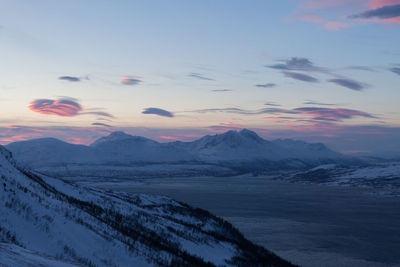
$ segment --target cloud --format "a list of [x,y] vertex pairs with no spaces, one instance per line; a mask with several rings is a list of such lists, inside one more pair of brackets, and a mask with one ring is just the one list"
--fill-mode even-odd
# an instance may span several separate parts
[[100,123],[96,122],[97,123],[93,123],[90,125],[97,126],[111,127],[113,126],[104,123]]
[[357,116],[361,117],[372,118],[376,118],[376,117],[368,113],[357,110],[350,109],[336,108],[331,108],[311,107],[303,107],[299,108],[296,108],[292,110],[304,115],[310,115],[312,116],[314,120],[331,121],[340,121],[344,119],[350,119]]
[[168,111],[163,109],[150,107],[151,108],[147,108],[141,113],[144,114],[151,114],[166,117],[174,117],[173,113],[172,113]]
[[305,14],[295,17],[295,19],[323,25],[326,30],[333,30],[337,31],[344,28],[350,27],[352,25],[349,23],[337,21],[333,21],[327,20],[320,16],[315,14]]
[[283,106],[274,102],[267,102],[263,105],[270,106],[275,106],[273,107]]
[[330,8],[338,7],[347,5],[351,4],[355,2],[362,2],[364,1],[356,0],[302,0],[300,4],[300,8],[307,9],[312,9],[316,10]]
[[141,83],[142,82],[141,80],[130,77],[125,77],[120,80],[120,82],[121,84],[126,85],[137,85]]
[[329,106],[333,106],[336,104],[323,103],[310,100],[305,100],[307,101],[303,102],[303,104],[308,105],[316,105]]
[[[314,107],[302,107],[291,109],[271,108],[267,108],[255,110],[247,110],[238,108],[234,108],[222,108],[206,109],[190,111],[188,112],[203,113],[228,113],[244,115],[251,115],[270,114],[279,117],[265,117],[270,119],[274,118],[289,120],[293,120],[293,122],[305,122],[315,124],[328,123],[332,123],[356,117],[372,118],[376,118],[375,116],[366,112],[361,111],[352,109],[336,108]],[[295,117],[287,117],[288,113],[291,116],[297,116]],[[308,117],[304,117],[305,114]]]
[[303,14],[296,17],[297,19],[309,22],[318,23],[318,24],[323,23],[325,22],[324,18],[321,17],[321,16],[314,14]]
[[353,70],[359,70],[363,71],[376,72],[376,70],[374,68],[366,66],[347,66],[349,67],[345,67],[344,69]]
[[81,78],[72,76],[60,76],[58,79],[67,81],[72,82],[77,82],[81,81]]
[[215,89],[210,91],[215,92],[229,92],[234,90],[228,89]]
[[77,101],[77,99],[64,97],[56,100],[50,99],[37,99],[33,101],[29,104],[28,108],[34,112],[42,114],[51,115],[61,116],[66,117],[70,117],[87,114],[90,114],[107,117],[114,117],[110,114],[105,112],[93,111],[85,111],[82,107]]
[[400,67],[395,67],[393,68],[392,68],[389,70],[396,74],[399,75],[400,75]]
[[254,85],[257,87],[264,88],[271,88],[276,86],[276,84],[274,83],[267,83],[265,84],[258,84]]
[[167,136],[163,135],[165,136],[158,136],[159,139],[166,140],[182,141],[184,140],[180,137],[172,136]]
[[283,74],[287,77],[298,80],[306,82],[309,82],[314,83],[319,82],[319,80],[309,75],[304,74],[300,73],[293,72],[283,71]]
[[367,86],[361,83],[350,79],[344,78],[334,78],[336,79],[331,79],[327,81],[334,83],[352,90],[359,91],[363,90],[363,89]]
[[204,80],[211,81],[215,81],[214,79],[210,78],[198,73],[190,73],[188,76],[190,77],[199,79]]
[[289,113],[297,113],[292,111],[278,108],[267,108],[255,110],[245,110],[245,109],[229,107],[230,108],[220,108],[204,109],[189,111],[187,112],[200,113],[229,113],[247,115],[272,114]]
[[388,6],[393,5],[400,4],[400,0],[369,0],[368,5],[371,9],[376,9],[384,6]]
[[[399,12],[396,6],[400,5],[400,0],[322,0],[300,0],[300,4],[298,7],[297,13],[312,12],[311,14],[307,13],[295,16],[295,19],[323,25],[326,30],[338,30],[362,24],[354,19],[365,19],[372,22],[387,23],[400,23],[400,17]],[[360,13],[366,6],[370,9]],[[352,21],[342,19],[348,19],[353,19]],[[336,15],[337,19],[332,20]],[[356,14],[354,15],[348,16],[348,14]]]
[[30,103],[29,108],[30,109],[35,112],[42,114],[54,115],[61,116],[77,116],[82,109],[82,108],[79,103],[69,99],[61,99],[57,100],[45,99],[37,99]]
[[397,5],[390,5],[384,6],[374,9],[368,10],[364,12],[357,14],[349,16],[349,18],[355,19],[360,18],[369,19],[373,18],[384,19],[389,19],[393,18],[400,17],[400,4],[395,4]]
[[291,59],[281,60],[285,63],[281,63],[273,65],[267,66],[267,67],[275,69],[284,70],[310,71],[315,70],[320,68],[315,67],[313,63],[308,59],[306,58],[292,57]]

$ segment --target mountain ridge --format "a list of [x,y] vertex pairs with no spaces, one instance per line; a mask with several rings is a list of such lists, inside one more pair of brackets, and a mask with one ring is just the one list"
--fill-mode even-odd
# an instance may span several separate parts
[[340,153],[331,150],[321,143],[309,143],[285,139],[269,141],[262,138],[253,131],[244,129],[240,131],[228,131],[222,134],[208,135],[190,142],[171,142],[161,143],[144,137],[130,135],[123,132],[114,132],[107,136],[97,139],[89,146],[70,144],[57,139],[35,139],[11,143],[6,146],[15,156],[19,160],[24,163],[54,163],[58,162],[63,164],[70,163],[116,163],[151,162],[155,163],[166,162],[203,162],[207,163],[230,162],[277,161],[291,159],[297,159],[309,161],[315,161],[327,159],[339,159],[343,157]]

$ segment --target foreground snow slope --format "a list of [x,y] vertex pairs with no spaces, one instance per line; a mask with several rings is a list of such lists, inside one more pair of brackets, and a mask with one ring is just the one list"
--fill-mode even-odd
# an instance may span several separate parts
[[64,267],[75,267],[82,266],[76,264],[58,259],[32,251],[24,249],[16,245],[7,243],[0,243],[0,267],[7,266],[23,266],[28,267],[41,266]]
[[290,266],[292,265],[261,247],[252,244],[228,223],[203,210],[195,209],[162,196],[136,195],[108,192],[88,188],[84,188],[25,170],[21,170],[13,160],[10,153],[0,145],[0,242],[11,243],[19,247],[8,247],[8,255],[12,250],[23,255],[48,255],[66,263],[70,261],[86,266],[227,266]]

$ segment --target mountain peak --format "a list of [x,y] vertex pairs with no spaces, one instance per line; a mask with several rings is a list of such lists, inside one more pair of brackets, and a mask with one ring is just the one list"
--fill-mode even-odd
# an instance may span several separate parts
[[243,129],[242,129],[239,133],[243,136],[256,140],[263,140],[256,132],[249,130],[245,128]]
[[102,137],[98,139],[91,144],[91,146],[96,146],[103,143],[108,142],[118,141],[133,138],[133,136],[126,133],[122,131],[116,131],[114,132],[113,132],[107,136]]
[[113,132],[106,137],[110,138],[114,138],[118,139],[123,138],[132,137],[132,135],[130,135],[122,131],[115,131]]
[[156,141],[140,136],[134,136],[121,131],[117,131],[113,132],[107,136],[102,137],[98,139],[89,146],[93,147],[101,145],[108,143],[125,143],[125,141],[129,141],[143,143],[157,143]]

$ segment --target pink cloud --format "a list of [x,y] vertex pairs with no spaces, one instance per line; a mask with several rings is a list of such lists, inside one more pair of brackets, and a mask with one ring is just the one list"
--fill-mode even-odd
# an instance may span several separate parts
[[132,77],[126,76],[125,76],[120,80],[121,84],[128,85],[137,85],[143,81],[140,80]]
[[158,136],[159,139],[168,140],[174,140],[183,141],[182,138],[174,136]]
[[67,139],[66,137],[66,141],[69,143],[76,144],[80,144],[87,145],[91,143],[86,139],[78,137],[68,137]]
[[350,4],[354,4],[356,2],[365,2],[362,0],[306,0],[301,2],[300,7],[304,9],[316,9],[314,10],[323,9],[336,7],[345,6]]
[[400,4],[400,0],[370,0],[368,3],[368,7],[372,9],[376,9],[381,7],[391,5],[395,5]]
[[316,12],[324,11],[324,16],[316,14],[305,14],[297,16],[296,19],[306,21],[323,25],[326,30],[333,30],[337,31],[346,28],[362,23],[362,21],[371,22],[390,24],[400,24],[400,17],[389,18],[385,19],[373,18],[363,19],[358,22],[349,23],[344,21],[338,21],[325,18],[327,11],[330,11],[330,15],[334,15],[340,20],[352,14],[356,14],[368,10],[374,10],[385,6],[398,5],[400,4],[400,0],[303,0],[298,7],[300,12],[304,12],[306,10],[312,10]]
[[67,116],[69,117],[78,115],[78,114],[82,109],[82,107],[76,102],[72,100],[66,99],[55,100],[47,99],[38,99],[30,103],[29,108],[31,110],[38,113],[43,114],[62,116]]
[[316,14],[304,14],[296,17],[296,19],[308,22],[319,24],[324,26],[324,29],[329,30],[333,30],[337,31],[346,28],[350,27],[352,24],[338,21],[330,21]]
[[293,110],[300,112],[298,113],[306,115],[310,115],[312,116],[314,120],[326,120],[339,121],[345,119],[350,119],[357,116],[362,117],[370,118],[374,118],[374,116],[368,113],[357,110],[340,108],[323,108],[309,107],[306,107],[302,108],[297,108]]
[[[368,0],[367,7],[372,10],[373,10],[384,7],[385,6],[399,5],[400,4],[400,0],[370,0],[369,2]],[[400,17],[393,17],[395,18],[379,19],[375,18],[365,19],[367,21],[375,22],[379,23],[394,24],[400,24]]]
[[105,112],[97,111],[89,111],[94,109],[88,109],[84,110],[80,104],[78,103],[76,99],[70,98],[61,98],[57,100],[47,99],[37,99],[31,102],[28,107],[31,111],[42,114],[59,116],[66,117],[72,117],[80,115],[89,114],[106,117],[114,117],[110,114]]
[[304,14],[297,17],[300,20],[316,23],[324,23],[325,21],[325,19],[318,15],[314,14]]

